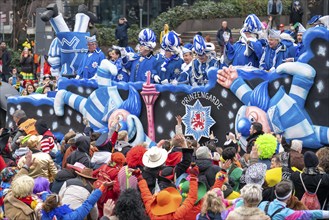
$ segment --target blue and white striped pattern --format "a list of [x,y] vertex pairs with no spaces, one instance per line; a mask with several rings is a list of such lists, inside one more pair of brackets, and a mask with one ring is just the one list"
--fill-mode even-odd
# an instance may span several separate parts
[[252,92],[251,88],[247,85],[241,77],[238,77],[232,84],[230,88],[230,89],[236,96],[238,98],[246,105],[249,105],[250,100],[250,96]]
[[105,87],[110,86],[112,85],[112,81],[111,76],[113,75],[111,75],[104,69],[103,69],[99,66],[97,70],[97,78],[98,86],[101,87]]
[[59,15],[54,18],[50,19],[50,23],[54,30],[56,34],[60,32],[70,32],[69,28],[66,23],[61,13],[59,13]]
[[140,32],[138,38],[139,36],[139,41],[141,45],[146,46],[152,48],[156,47],[155,46],[156,38],[156,36],[152,29],[147,28],[145,29],[144,29]]
[[48,62],[54,70],[55,69],[60,69],[61,65],[61,61],[60,56],[61,52],[60,51],[59,39],[57,38],[58,37],[54,38],[49,48],[48,53],[49,59],[48,57]]
[[193,40],[193,47],[195,51],[198,55],[202,55],[206,53],[205,52],[206,46],[205,41],[203,37],[199,35],[196,35]]
[[95,130],[101,129],[107,126],[108,118],[114,110],[118,109],[123,102],[120,96],[116,87],[103,87],[97,89],[90,95],[88,99],[65,90],[61,90],[57,93],[55,98],[54,105],[55,114],[59,116],[64,116],[64,104],[68,105],[73,108],[87,118],[90,123],[91,128]]
[[83,13],[77,13],[75,17],[75,21],[74,32],[83,32],[83,33],[87,31],[90,18],[89,16]]
[[262,29],[262,24],[258,17],[254,14],[249,14],[251,15],[248,15],[244,22],[243,28],[245,32],[256,33],[261,31]]
[[165,50],[173,51],[175,50],[173,49],[178,47],[180,43],[179,44],[179,39],[177,35],[173,32],[171,31],[163,37],[161,45],[161,48]]

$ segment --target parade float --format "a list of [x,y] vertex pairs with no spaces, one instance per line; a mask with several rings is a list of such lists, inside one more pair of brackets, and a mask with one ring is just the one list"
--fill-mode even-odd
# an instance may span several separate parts
[[[236,74],[232,76],[232,81],[225,86],[218,84],[217,79],[218,69],[212,67],[208,72],[208,83],[204,86],[175,85],[169,84],[153,84],[149,78],[146,82],[117,82],[111,81],[111,67],[105,68],[98,66],[97,79],[69,79],[61,76],[58,81],[58,91],[48,93],[48,96],[41,95],[23,96],[12,96],[7,98],[7,126],[14,126],[12,115],[16,109],[23,109],[29,117],[46,119],[49,127],[57,137],[62,138],[70,129],[81,132],[85,129],[84,119],[88,120],[90,126],[94,131],[105,133],[115,118],[120,118],[122,129],[128,130],[129,142],[134,145],[138,143],[145,142],[152,145],[162,139],[169,139],[175,135],[176,115],[182,115],[183,130],[186,137],[205,143],[212,130],[218,139],[218,146],[224,143],[225,134],[230,131],[242,134],[240,139],[243,148],[252,122],[258,121],[264,125],[266,131],[281,134],[289,141],[293,139],[300,139],[304,141],[303,147],[307,148],[316,149],[329,144],[329,60],[328,56],[329,44],[329,30],[324,27],[315,27],[307,30],[303,37],[303,41],[306,51],[296,62],[283,64],[275,70],[269,72],[250,67],[235,66]],[[50,61],[54,71],[61,75],[73,73],[81,53],[86,52],[85,37],[90,34],[75,30],[71,32],[60,32],[66,28],[55,28],[57,37],[54,41],[49,51]]]

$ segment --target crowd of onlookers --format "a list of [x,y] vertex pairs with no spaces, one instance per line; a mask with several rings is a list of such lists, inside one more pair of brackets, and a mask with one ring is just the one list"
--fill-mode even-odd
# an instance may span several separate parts
[[[231,132],[215,135],[227,138],[225,142],[219,146],[213,133],[208,137],[209,141],[201,144],[184,136],[181,117],[177,117],[176,134],[169,140],[160,140],[155,147],[144,143],[133,146],[129,143],[127,131],[121,127],[119,119],[104,133],[91,132],[87,127],[81,134],[73,128],[60,140],[56,139],[45,119],[31,119],[23,110],[17,110],[12,114],[15,124],[12,128],[0,128],[0,191],[1,219],[95,219],[117,219],[121,220],[140,219],[196,219],[200,220],[239,219],[329,219],[329,146],[324,146],[316,151],[304,151],[302,140],[287,140],[280,134],[264,133],[262,124],[256,122],[252,123],[246,145],[240,143],[239,136]],[[152,83],[165,84],[183,84],[204,86],[207,81],[207,70],[213,66],[220,68],[229,65],[241,66],[248,65],[270,71],[282,63],[296,61],[305,50],[302,39],[305,28],[298,22],[295,32],[286,31],[279,25],[279,30],[272,29],[281,12],[279,0],[271,0],[268,7],[269,23],[263,21],[261,30],[250,28],[258,18],[254,15],[249,15],[241,32],[241,37],[234,43],[227,22],[222,22],[222,29],[218,31],[218,41],[220,48],[220,58],[217,54],[209,36],[203,38],[202,33],[197,33],[192,42],[183,45],[178,34],[166,26],[161,39],[161,49],[155,53],[155,35],[151,29],[143,29],[138,37],[140,42],[137,54],[129,47],[124,48],[127,39],[117,36],[123,45],[109,49],[107,56],[100,54],[95,35],[87,38],[88,50],[81,65],[81,71],[77,73],[78,78],[94,78],[99,68],[103,71],[103,60],[110,62],[116,67],[117,74],[113,74],[112,81],[146,81],[145,72],[151,71]],[[20,58],[20,72],[15,68],[10,68],[10,54],[7,50],[5,42],[2,42],[2,79],[16,88],[21,95],[44,94],[57,89],[57,77],[53,77],[46,57],[41,71],[39,58],[31,53],[31,48],[26,44]],[[119,19],[123,30],[128,28],[125,19]],[[94,64],[101,56],[104,59]],[[315,20],[312,24],[318,25]]]
[[0,141],[1,153],[0,162],[2,218],[15,219],[180,219],[316,219],[329,218],[328,204],[329,190],[329,148],[324,146],[315,152],[311,151],[303,152],[303,141],[293,140],[288,143],[282,135],[265,134],[260,123],[254,122],[251,127],[245,150],[236,135],[230,132],[226,134],[226,142],[218,147],[213,132],[209,137],[209,141],[201,145],[197,141],[185,138],[182,131],[181,117],[177,117],[176,134],[171,139],[158,141],[157,146],[150,147],[144,143],[134,146],[129,144],[127,131],[121,129],[119,118],[106,133],[77,133],[73,129],[66,134],[62,140],[57,140],[44,120],[29,118],[23,110],[16,110],[12,116],[16,124],[13,128],[2,128],[0,132]]

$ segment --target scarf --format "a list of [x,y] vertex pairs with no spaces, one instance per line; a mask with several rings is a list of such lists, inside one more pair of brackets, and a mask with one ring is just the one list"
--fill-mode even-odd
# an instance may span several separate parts
[[178,56],[179,55],[175,54],[173,55],[169,58],[165,58],[165,59],[162,65],[161,66],[161,71],[164,71],[165,73],[167,65],[173,60],[177,58]]
[[58,207],[54,209],[49,212],[47,212],[43,210],[40,212],[42,212],[42,216],[43,216],[47,219],[58,219],[58,220],[63,218],[63,216],[72,212],[72,208],[71,210],[68,205],[64,205],[59,207]]
[[23,198],[16,198],[21,201],[30,207],[34,210],[37,205],[38,202],[35,200],[34,201],[31,195]]
[[312,175],[325,174],[325,172],[316,167],[306,167],[303,169],[303,173],[305,174]]

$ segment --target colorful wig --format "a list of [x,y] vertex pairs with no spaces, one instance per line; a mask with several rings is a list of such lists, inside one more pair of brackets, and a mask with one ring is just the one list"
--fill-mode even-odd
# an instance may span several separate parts
[[260,159],[270,159],[275,153],[277,146],[277,139],[271,134],[262,134],[264,135],[260,135],[256,140],[255,144],[257,145],[259,156]]
[[46,192],[51,193],[49,186],[50,186],[50,183],[48,179],[43,177],[36,177],[38,178],[34,179],[34,184],[33,193],[36,194],[43,192]]

